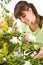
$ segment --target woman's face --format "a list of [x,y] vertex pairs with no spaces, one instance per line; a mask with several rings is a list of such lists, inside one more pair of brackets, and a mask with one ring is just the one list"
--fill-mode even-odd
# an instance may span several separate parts
[[33,13],[31,8],[30,7],[28,11],[23,11],[24,15],[21,17],[20,18],[21,21],[26,24],[30,26],[31,28],[31,25],[35,23],[36,18],[34,14]]

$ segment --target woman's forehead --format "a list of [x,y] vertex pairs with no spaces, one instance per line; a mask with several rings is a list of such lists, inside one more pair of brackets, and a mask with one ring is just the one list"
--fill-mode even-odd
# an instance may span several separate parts
[[26,15],[27,11],[21,11],[20,16],[19,14],[19,18],[20,18]]
[[21,15],[22,13],[22,17],[23,16],[28,12],[26,11],[22,11]]

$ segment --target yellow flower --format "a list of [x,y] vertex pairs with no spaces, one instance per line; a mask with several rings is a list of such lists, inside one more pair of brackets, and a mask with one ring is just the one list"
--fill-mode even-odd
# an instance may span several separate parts
[[8,24],[6,20],[3,20],[2,26],[2,30],[5,32],[7,32],[8,28]]
[[9,33],[14,34],[15,30],[13,30]]
[[7,47],[7,43],[3,43],[2,53],[5,54],[8,52]]
[[0,29],[4,30],[3,31],[3,32],[7,32],[8,28],[8,24],[6,19],[4,19],[0,24]]
[[0,59],[2,59],[4,55],[2,54],[0,54]]
[[3,30],[1,28],[0,30],[0,35],[4,34],[3,33]]

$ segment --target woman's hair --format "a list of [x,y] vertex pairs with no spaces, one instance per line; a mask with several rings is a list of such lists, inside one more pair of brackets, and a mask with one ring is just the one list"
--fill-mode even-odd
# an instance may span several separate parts
[[41,28],[42,24],[41,19],[42,21],[43,17],[39,15],[35,7],[32,3],[29,3],[25,1],[19,1],[15,6],[14,10],[14,14],[15,18],[21,18],[19,17],[24,15],[23,11],[28,11],[29,9],[30,8],[31,8],[33,12],[36,17],[36,21],[37,21],[40,28]]

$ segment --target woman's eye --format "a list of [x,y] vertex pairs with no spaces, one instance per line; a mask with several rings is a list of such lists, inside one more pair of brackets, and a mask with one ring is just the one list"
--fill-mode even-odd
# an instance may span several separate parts
[[20,18],[19,18],[20,20],[22,19]]
[[26,15],[21,16],[24,18]]

